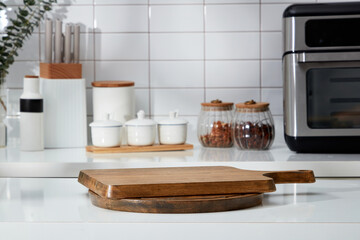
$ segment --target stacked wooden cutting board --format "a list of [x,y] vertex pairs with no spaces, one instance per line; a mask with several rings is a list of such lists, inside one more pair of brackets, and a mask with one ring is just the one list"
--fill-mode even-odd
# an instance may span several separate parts
[[226,211],[247,208],[262,204],[263,193],[276,191],[275,183],[312,183],[316,181],[312,170],[287,171],[255,171],[245,170],[229,167],[184,167],[162,168],[116,169],[92,170],[82,170],[79,175],[78,181],[89,189],[90,199],[95,206],[115,210],[135,212],[158,213],[192,213]]

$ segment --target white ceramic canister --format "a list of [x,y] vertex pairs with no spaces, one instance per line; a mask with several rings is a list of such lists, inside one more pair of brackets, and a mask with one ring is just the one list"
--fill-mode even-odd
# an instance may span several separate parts
[[155,143],[156,131],[156,123],[154,120],[148,119],[145,118],[145,112],[141,109],[137,114],[137,119],[134,119],[129,121],[125,123],[125,125],[127,129],[127,141],[128,145],[139,146],[145,146],[152,145]]
[[106,120],[95,121],[89,124],[91,128],[91,132],[92,140],[93,145],[97,147],[116,147],[121,145],[122,128],[121,130],[122,124],[118,121],[110,120],[109,115],[108,113],[106,116]]
[[187,132],[187,127],[188,121],[183,119],[178,118],[178,112],[176,111],[171,111],[169,114],[169,118],[161,120],[158,123],[158,129],[159,143],[162,144],[173,144],[171,145],[178,144],[183,144],[186,142]]
[[123,124],[127,121],[134,118],[135,114],[134,82],[126,81],[98,81],[92,82],[93,90],[93,111],[94,121],[104,120],[104,116],[109,113],[113,116],[113,120],[121,122]]

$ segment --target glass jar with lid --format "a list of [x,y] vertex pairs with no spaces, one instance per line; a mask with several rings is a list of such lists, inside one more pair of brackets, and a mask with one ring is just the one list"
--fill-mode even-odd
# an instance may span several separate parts
[[228,148],[233,146],[232,126],[233,110],[233,103],[224,103],[220,100],[215,100],[208,103],[201,103],[201,111],[198,120],[197,130],[198,138],[203,147],[207,147]]
[[244,103],[240,103],[236,104],[236,108],[234,116],[234,120],[233,133],[235,144],[239,149],[250,150],[262,150],[269,149],[273,142],[275,135],[275,131],[273,119],[271,113],[269,109],[269,103],[263,102],[256,102],[252,100]]

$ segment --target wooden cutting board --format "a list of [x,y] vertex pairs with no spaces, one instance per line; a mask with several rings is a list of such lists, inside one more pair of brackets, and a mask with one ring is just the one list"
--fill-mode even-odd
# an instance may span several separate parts
[[193,149],[193,145],[191,144],[168,145],[166,145],[154,144],[156,145],[148,146],[127,146],[129,145],[124,146],[107,148],[103,147],[87,146],[86,149],[87,152],[98,153],[104,154],[105,153],[123,153],[144,152],[151,152],[172,151],[178,151],[189,150]]
[[262,202],[263,194],[239,194],[217,195],[195,196],[171,197],[145,198],[114,199],[104,198],[89,190],[89,194],[92,204],[98,207],[114,210],[131,212],[150,213],[198,213],[213,212],[237,210],[248,208],[260,205]]
[[289,171],[253,171],[221,166],[215,166],[213,167],[188,167],[154,168],[122,169],[86,170],[82,170],[79,175],[78,180],[79,182],[103,198],[117,199],[147,197],[191,196],[208,195],[228,194],[272,192],[276,190],[275,183],[310,183],[315,182],[313,171],[309,170]]

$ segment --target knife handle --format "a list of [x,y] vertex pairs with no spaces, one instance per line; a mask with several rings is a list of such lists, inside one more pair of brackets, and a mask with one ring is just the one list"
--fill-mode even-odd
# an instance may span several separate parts
[[71,62],[71,41],[72,25],[68,23],[65,27],[64,45],[64,62],[68,64]]
[[57,63],[61,63],[62,61],[62,46],[63,42],[62,37],[62,20],[61,22],[58,18],[55,23],[55,38],[54,42],[55,47],[54,62]]
[[53,24],[52,20],[48,19],[46,19],[45,24],[45,62],[48,63],[52,63],[53,59],[52,61],[53,41]]
[[73,55],[74,63],[79,63],[80,57],[80,25],[78,24],[77,23],[74,27],[74,40],[73,42],[74,46]]

